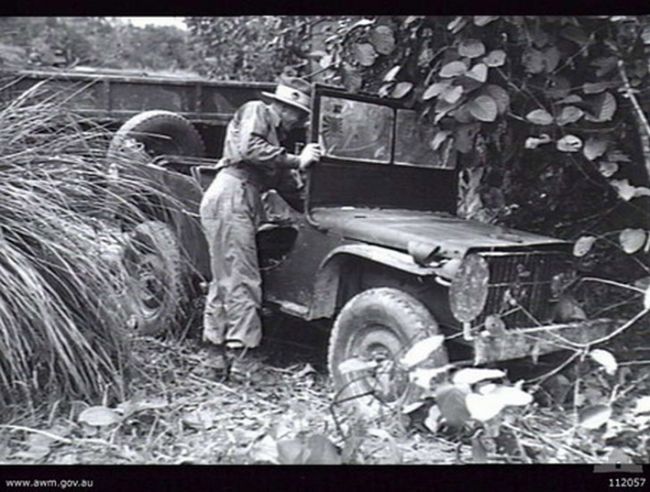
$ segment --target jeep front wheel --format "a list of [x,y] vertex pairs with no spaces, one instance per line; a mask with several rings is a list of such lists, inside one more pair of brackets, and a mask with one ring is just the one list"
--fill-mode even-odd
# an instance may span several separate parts
[[147,221],[134,228],[124,252],[124,263],[131,277],[129,283],[131,310],[135,317],[137,332],[143,335],[157,335],[167,331],[173,331],[175,323],[181,319],[188,297],[188,290],[186,278],[186,269],[179,242],[170,226],[160,221]]
[[[336,319],[329,343],[328,364],[334,384],[338,402],[348,401],[353,403],[360,409],[366,411],[375,403],[386,404],[392,407],[413,403],[422,393],[422,389],[410,382],[408,372],[396,362],[415,342],[439,333],[438,325],[426,307],[413,296],[394,288],[375,288],[360,293],[347,302]],[[441,347],[432,354],[426,364],[429,367],[440,367],[449,363],[445,348]],[[352,359],[360,360],[362,369],[366,361],[374,369],[349,370],[350,366],[341,370],[341,364]]]

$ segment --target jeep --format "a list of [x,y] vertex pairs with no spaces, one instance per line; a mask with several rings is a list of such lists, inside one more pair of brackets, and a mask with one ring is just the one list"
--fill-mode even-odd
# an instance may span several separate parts
[[[277,310],[307,321],[330,320],[328,363],[336,390],[354,386],[353,394],[373,392],[382,402],[393,403],[409,401],[417,391],[395,361],[417,341],[441,333],[447,341],[428,358],[430,367],[445,366],[452,357],[477,365],[544,354],[596,341],[612,331],[613,321],[605,319],[586,320],[577,310],[566,309],[566,291],[575,277],[572,267],[572,243],[549,237],[456,217],[458,168],[449,144],[435,151],[430,144],[436,129],[419,123],[417,113],[394,100],[348,93],[340,89],[318,85],[314,87],[312,115],[305,140],[322,143],[324,157],[305,173],[302,193],[284,200],[272,190],[266,194],[265,202],[286,207],[281,219],[262,225],[257,239],[262,271],[265,309]],[[140,286],[133,295],[139,308],[139,327],[156,333],[170,320],[177,324],[186,302],[210,276],[207,245],[198,222],[198,206],[202,193],[218,171],[213,162],[170,153],[142,166],[142,175],[165,184],[183,206],[161,215],[162,204],[149,210],[151,220],[134,228],[124,261],[131,261]],[[354,378],[339,367],[351,358],[373,361],[387,369],[379,386],[369,378]],[[145,141],[135,133],[122,131],[117,147],[130,139]]]

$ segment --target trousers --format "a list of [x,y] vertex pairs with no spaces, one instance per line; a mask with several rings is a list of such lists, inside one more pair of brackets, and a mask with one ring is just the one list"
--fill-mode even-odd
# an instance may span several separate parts
[[200,207],[200,219],[209,247],[212,278],[209,285],[203,320],[203,340],[214,344],[253,348],[259,345],[262,335],[260,312],[262,301],[262,289],[256,242],[256,232],[264,215],[259,186],[225,168],[219,172],[204,195]]

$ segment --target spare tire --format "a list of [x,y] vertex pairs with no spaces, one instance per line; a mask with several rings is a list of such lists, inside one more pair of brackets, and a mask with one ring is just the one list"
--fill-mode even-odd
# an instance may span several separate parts
[[202,157],[205,152],[205,145],[199,133],[189,120],[173,112],[160,110],[153,110],[140,113],[126,121],[118,130],[111,141],[108,152],[109,156],[115,155],[127,148],[131,151],[133,141],[142,144],[146,153],[150,158],[166,154],[194,157]]

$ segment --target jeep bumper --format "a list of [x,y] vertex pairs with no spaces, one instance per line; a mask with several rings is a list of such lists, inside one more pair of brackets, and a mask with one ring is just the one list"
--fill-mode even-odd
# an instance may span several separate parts
[[608,319],[598,319],[594,320],[583,321],[524,329],[511,329],[502,334],[494,335],[484,332],[474,339],[474,361],[476,365],[494,361],[514,359],[529,356],[535,358],[540,355],[567,349],[577,348],[592,343],[609,334],[619,325],[619,321]]

